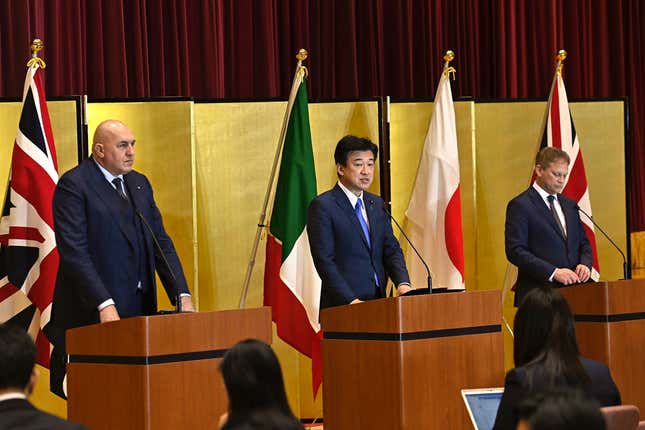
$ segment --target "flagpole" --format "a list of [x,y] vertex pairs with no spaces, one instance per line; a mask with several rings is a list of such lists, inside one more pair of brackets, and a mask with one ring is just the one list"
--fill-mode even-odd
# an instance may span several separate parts
[[271,192],[274,186],[277,168],[282,150],[285,140],[287,127],[294,101],[301,81],[308,73],[302,62],[308,58],[308,52],[304,49],[300,49],[296,56],[298,61],[293,81],[287,107],[283,120],[281,131],[272,166],[262,208],[257,225],[257,229],[245,278],[239,304],[240,309],[244,308],[255,262],[257,251],[261,237],[262,231],[266,225],[264,224],[268,205]]

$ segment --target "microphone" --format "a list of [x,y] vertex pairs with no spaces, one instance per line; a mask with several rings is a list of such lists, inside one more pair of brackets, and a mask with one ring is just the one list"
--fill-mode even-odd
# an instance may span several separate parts
[[[424,266],[427,273],[427,282],[428,292],[432,294],[432,280],[429,268],[427,264],[421,255],[413,244],[408,237],[402,228],[396,220],[387,209],[384,202],[382,209],[395,224],[401,233],[420,260]],[[370,204],[374,204],[374,200],[369,200]]]
[[[123,181],[128,189],[129,199],[136,214],[141,220],[151,235],[152,239],[162,258],[164,265],[170,274],[173,281],[173,286],[175,291],[176,309],[176,313],[181,313],[182,311],[181,299],[179,289],[176,281],[176,277],[168,261],[162,248],[161,247],[155,234],[151,227],[143,215],[136,206],[133,196],[126,181]],[[164,313],[163,311],[160,313]]]
[[621,249],[618,246],[610,237],[595,221],[592,216],[586,213],[583,209],[576,205],[577,210],[586,216],[592,223],[607,239],[620,254],[623,260],[623,271],[624,279],[627,280],[631,279],[631,272],[625,255]]

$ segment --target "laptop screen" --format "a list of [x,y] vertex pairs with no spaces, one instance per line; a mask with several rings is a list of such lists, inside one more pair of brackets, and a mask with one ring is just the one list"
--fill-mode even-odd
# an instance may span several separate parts
[[467,389],[461,390],[462,396],[474,426],[475,430],[492,430],[504,388],[484,388],[482,389]]

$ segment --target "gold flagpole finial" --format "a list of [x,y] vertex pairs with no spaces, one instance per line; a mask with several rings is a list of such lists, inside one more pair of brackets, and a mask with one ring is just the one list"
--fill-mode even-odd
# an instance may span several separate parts
[[561,73],[563,65],[564,62],[567,57],[567,53],[566,50],[559,50],[556,56],[557,63],[556,70],[557,73]]
[[31,44],[32,57],[27,63],[27,67],[39,67],[44,69],[46,66],[45,62],[40,58],[38,56],[38,52],[44,48],[44,42],[40,39],[34,39]]
[[452,50],[448,50],[443,57],[444,61],[445,61],[443,74],[444,73],[447,77],[450,77],[451,72],[453,81],[455,80],[456,71],[453,67],[449,66],[449,63],[454,60],[455,56],[454,52]]
[[306,60],[308,57],[308,51],[303,48],[301,48],[298,52],[296,56],[298,60],[299,73],[304,73],[304,77],[307,78],[308,76],[308,70],[304,65],[303,67],[302,62]]

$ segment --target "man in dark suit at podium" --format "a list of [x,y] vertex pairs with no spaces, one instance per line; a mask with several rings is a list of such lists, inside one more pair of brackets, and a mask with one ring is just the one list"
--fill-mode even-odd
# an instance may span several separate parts
[[[135,137],[122,121],[106,120],[98,126],[93,137],[92,156],[62,176],[57,184],[53,204],[56,240],[60,257],[60,263],[52,306],[51,331],[55,348],[52,355],[52,391],[60,395],[66,357],[64,350],[64,331],[71,328],[102,322],[114,321],[126,317],[155,314],[157,310],[155,269],[159,275],[168,295],[174,304],[176,293],[181,293],[182,310],[190,311],[194,309],[180,261],[170,238],[165,231],[160,213],[155,202],[151,185],[145,176],[133,170],[135,151]],[[155,239],[159,243],[161,250],[154,244]]]
[[517,288],[515,294],[515,306],[519,305],[524,296],[533,288],[545,284],[557,287],[589,281],[593,259],[592,250],[581,221],[576,202],[560,194],[566,182],[570,160],[567,153],[555,147],[545,147],[536,155],[535,170],[535,182],[524,192],[510,201],[506,210],[505,241],[506,254],[509,261],[518,267]]
[[32,405],[27,399],[34,389],[38,376],[38,372],[35,366],[36,361],[37,349],[34,343],[27,333],[22,328],[5,324],[0,324],[0,429],[7,430],[19,429],[24,430],[82,430],[86,428],[81,425],[69,422],[39,410]]
[[314,263],[322,282],[320,308],[342,305],[385,297],[388,276],[392,279],[400,295],[411,289],[408,273],[400,246],[393,234],[389,217],[384,208],[384,202],[380,197],[366,191],[373,181],[375,164],[379,148],[368,139],[351,136],[344,136],[338,143],[334,155],[339,180],[335,187],[317,197],[311,202],[308,212],[307,231]]

